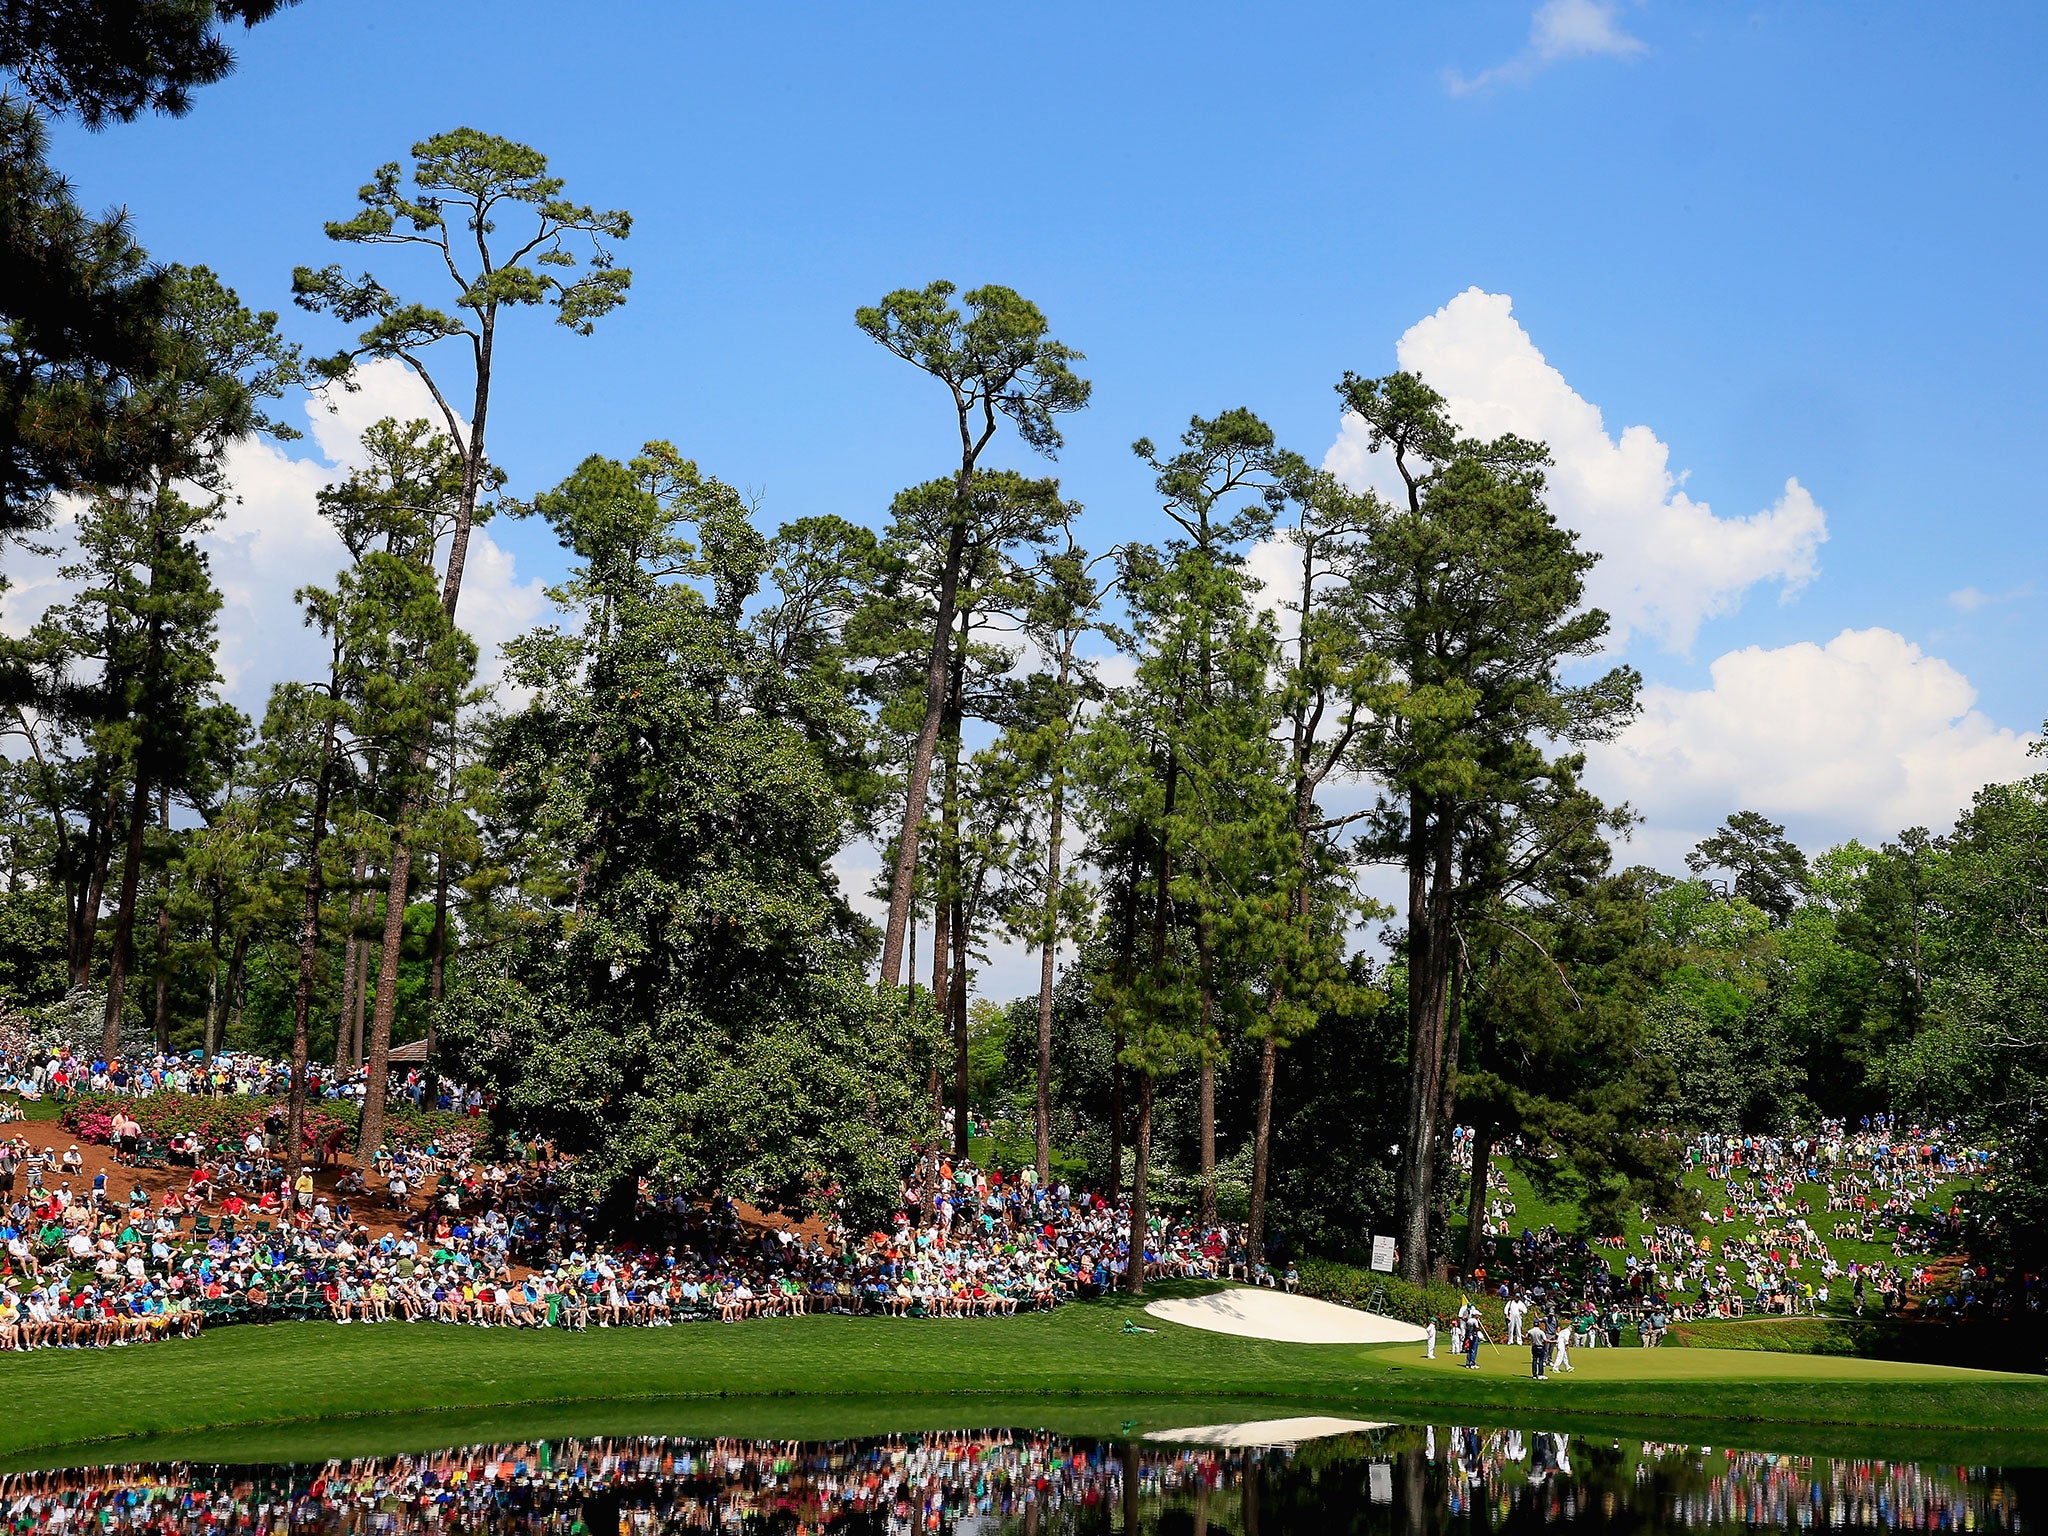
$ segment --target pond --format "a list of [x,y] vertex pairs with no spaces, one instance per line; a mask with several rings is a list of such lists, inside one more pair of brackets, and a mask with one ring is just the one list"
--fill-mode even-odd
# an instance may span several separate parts
[[13,1536],[337,1532],[379,1536],[467,1532],[639,1536],[688,1531],[885,1533],[894,1536],[1152,1532],[1164,1536],[1277,1536],[1335,1531],[1478,1532],[1579,1528],[1589,1532],[1759,1530],[2021,1532],[2048,1517],[2048,1475],[2036,1469],[1785,1453],[1524,1427],[1366,1425],[1327,1419],[1190,1426],[1134,1439],[1087,1439],[1016,1430],[957,1431],[816,1442],[657,1437],[540,1439],[322,1462],[223,1464],[192,1461],[118,1463],[0,1474],[0,1521]]

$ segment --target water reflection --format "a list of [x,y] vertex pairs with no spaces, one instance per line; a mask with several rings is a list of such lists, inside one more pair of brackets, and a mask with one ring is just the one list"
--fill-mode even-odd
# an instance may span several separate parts
[[0,1532],[29,1536],[359,1533],[363,1535],[648,1536],[695,1531],[966,1536],[1151,1533],[1161,1536],[1265,1536],[1328,1531],[1473,1532],[1573,1525],[1591,1530],[2023,1531],[2021,1485],[2029,1476],[1992,1468],[1772,1454],[1521,1429],[1428,1426],[1375,1429],[1280,1446],[1221,1448],[1075,1440],[1025,1432],[956,1433],[815,1444],[729,1440],[623,1439],[539,1441],[314,1465],[145,1464],[0,1475]]

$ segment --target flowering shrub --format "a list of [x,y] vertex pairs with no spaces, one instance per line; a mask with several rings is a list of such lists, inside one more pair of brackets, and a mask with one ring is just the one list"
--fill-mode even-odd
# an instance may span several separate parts
[[88,1143],[104,1144],[111,1140],[111,1111],[97,1105],[81,1110],[75,1102],[71,1107],[67,1107],[60,1119],[60,1124],[67,1132]]
[[[260,1131],[268,1112],[284,1100],[254,1096],[222,1098],[166,1093],[131,1098],[85,1092],[66,1102],[59,1125],[82,1142],[107,1144],[114,1111],[121,1107],[141,1125],[144,1138],[157,1141],[196,1132],[205,1147],[239,1145],[252,1130]],[[394,1145],[421,1147],[432,1144],[460,1158],[467,1158],[474,1145],[479,1123],[452,1113],[419,1111],[408,1105],[392,1105],[387,1112],[387,1140]],[[306,1105],[302,1136],[302,1149],[310,1152],[324,1145],[352,1151],[358,1134],[359,1106],[350,1101],[317,1101]]]

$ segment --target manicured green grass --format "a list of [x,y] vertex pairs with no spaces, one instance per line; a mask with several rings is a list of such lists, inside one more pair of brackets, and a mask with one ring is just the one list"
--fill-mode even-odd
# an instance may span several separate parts
[[[1419,1347],[1292,1346],[1208,1334],[1156,1321],[1122,1298],[1013,1319],[910,1321],[819,1317],[574,1335],[420,1325],[235,1327],[196,1340],[111,1351],[46,1351],[0,1359],[0,1457],[95,1440],[422,1412],[469,1413],[528,1407],[567,1433],[583,1420],[617,1421],[620,1403],[636,1403],[635,1422],[682,1420],[739,1434],[764,1425],[897,1427],[1021,1417],[1019,1403],[1041,1403],[1040,1423],[1061,1412],[1160,1426],[1159,1404],[1175,1404],[1166,1421],[1200,1399],[1272,1405],[1311,1403],[1362,1417],[1419,1419],[1438,1412],[1473,1419],[1542,1406],[1548,1419],[1706,1426],[1883,1426],[1966,1432],[2039,1443],[2048,1431],[2048,1379],[1869,1361],[1725,1351],[1584,1351],[1576,1375],[1545,1384],[1527,1381],[1527,1351],[1490,1348],[1479,1373],[1422,1359]],[[1124,1332],[1127,1319],[1157,1331]]]
[[[0,1100],[20,1106],[22,1113],[22,1118],[31,1122],[54,1122],[61,1117],[63,1106],[48,1097],[35,1100],[24,1100],[13,1094],[0,1095]],[[4,1134],[4,1128],[0,1128],[0,1134]]]

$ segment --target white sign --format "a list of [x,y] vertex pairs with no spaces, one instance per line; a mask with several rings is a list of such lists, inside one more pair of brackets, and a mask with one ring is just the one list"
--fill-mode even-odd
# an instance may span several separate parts
[[1395,1241],[1391,1236],[1374,1236],[1372,1240],[1371,1267],[1374,1271],[1390,1273],[1394,1269]]

